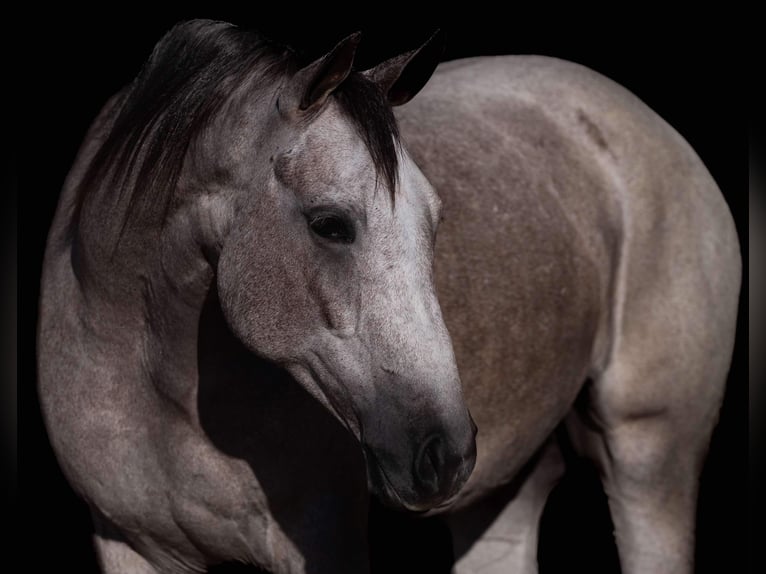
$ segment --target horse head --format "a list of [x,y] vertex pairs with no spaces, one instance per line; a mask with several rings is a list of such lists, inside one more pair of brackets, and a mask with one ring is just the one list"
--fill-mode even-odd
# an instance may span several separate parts
[[423,86],[438,64],[439,44],[431,40],[421,49],[386,61],[365,73],[352,70],[359,34],[348,37],[321,59],[284,75],[275,93],[265,96],[248,83],[235,90],[217,121],[213,121],[191,150],[191,161],[217,182],[226,219],[217,256],[217,286],[224,315],[233,332],[252,352],[282,366],[354,434],[364,447],[371,489],[390,505],[421,510],[449,501],[466,481],[475,464],[475,428],[464,401],[452,345],[436,296],[432,271],[434,245],[441,201],[400,142],[391,106],[405,103]]

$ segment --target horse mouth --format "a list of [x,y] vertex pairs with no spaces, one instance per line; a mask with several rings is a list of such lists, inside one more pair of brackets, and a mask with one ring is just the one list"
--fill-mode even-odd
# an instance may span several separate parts
[[460,497],[461,491],[459,491],[446,500],[424,511],[426,517],[434,516],[449,511]]

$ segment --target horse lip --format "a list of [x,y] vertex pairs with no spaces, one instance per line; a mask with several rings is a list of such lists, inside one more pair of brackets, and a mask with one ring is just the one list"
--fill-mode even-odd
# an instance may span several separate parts
[[436,514],[450,507],[455,503],[458,498],[460,494],[460,489],[456,493],[443,502],[423,512],[431,512]]

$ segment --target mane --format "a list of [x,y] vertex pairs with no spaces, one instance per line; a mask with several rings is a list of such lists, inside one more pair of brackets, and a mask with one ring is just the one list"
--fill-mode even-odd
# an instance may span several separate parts
[[383,178],[390,191],[392,200],[394,199],[397,186],[398,168],[397,146],[399,141],[399,131],[391,106],[375,84],[359,73],[351,73],[336,92],[341,108],[356,127],[373,161],[377,174]]
[[[298,58],[293,50],[267,40],[256,32],[225,23],[207,20],[194,20],[177,24],[160,40],[135,80],[124,90],[110,130],[90,165],[78,189],[79,205],[90,190],[106,187],[116,191],[118,201],[127,201],[122,230],[131,219],[148,212],[161,214],[164,221],[174,200],[184,158],[194,136],[221,107],[234,88],[251,74],[260,72],[264,81],[275,82],[300,68]],[[399,132],[392,110],[376,85],[359,73],[352,73],[334,94],[347,118],[353,123],[371,156],[377,175],[382,177],[394,196],[397,180]]]

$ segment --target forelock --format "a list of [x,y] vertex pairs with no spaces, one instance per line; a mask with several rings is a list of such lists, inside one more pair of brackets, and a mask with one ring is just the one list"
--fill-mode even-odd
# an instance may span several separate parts
[[343,112],[352,123],[361,137],[372,159],[378,177],[383,179],[391,194],[392,200],[396,192],[398,180],[398,147],[400,143],[398,126],[392,109],[386,98],[376,84],[369,80],[362,73],[352,73],[341,85],[335,94]]

